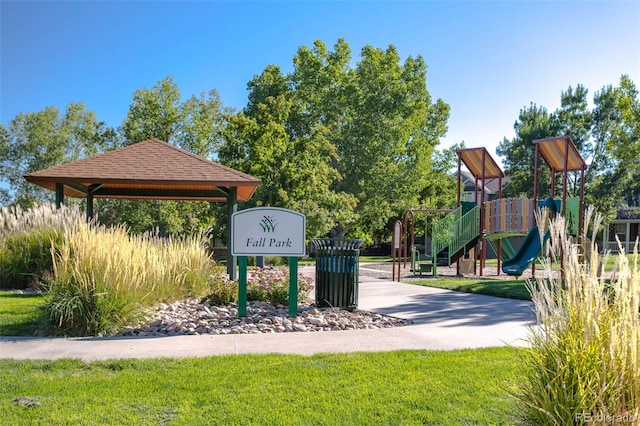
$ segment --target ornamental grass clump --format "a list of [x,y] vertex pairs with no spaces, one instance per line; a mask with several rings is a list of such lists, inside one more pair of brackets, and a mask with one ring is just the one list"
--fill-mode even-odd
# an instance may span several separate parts
[[209,277],[213,270],[214,263],[207,254],[199,236],[176,239],[164,239],[151,235],[129,235],[123,227],[108,228],[80,223],[68,229],[64,241],[54,249],[54,273],[44,310],[44,316],[50,332],[69,335],[109,335],[117,332],[124,326],[140,319],[147,309],[161,302],[178,300],[187,297],[200,297],[207,292]]
[[[525,355],[525,379],[517,394],[527,421],[534,424],[555,425],[578,424],[609,424],[616,423],[637,424],[640,420],[640,276],[638,266],[638,246],[636,242],[631,262],[624,255],[618,256],[617,271],[609,279],[601,274],[602,269],[595,238],[600,219],[596,216],[590,242],[586,237],[587,225],[581,236],[582,245],[567,235],[564,217],[558,217],[550,222],[552,247],[550,259],[544,262],[546,271],[551,278],[530,281],[528,285],[536,310],[538,325],[532,328],[529,340],[530,346]],[[562,265],[562,276],[552,275],[551,267],[553,263]],[[585,224],[589,223],[594,210],[588,209]]]
[[[268,302],[274,305],[288,305],[289,301],[289,271],[285,269],[259,268],[255,268],[248,273],[247,280],[247,299]],[[301,274],[298,274],[298,301],[305,301],[309,298],[309,294],[311,289],[311,279]]]
[[64,230],[72,225],[84,221],[83,216],[78,208],[63,206],[57,210],[54,204],[43,204],[24,210],[18,206],[12,207],[3,207],[0,211],[0,288],[13,288],[22,289],[46,282],[52,272],[53,260],[51,253],[52,244],[57,245],[62,241]]

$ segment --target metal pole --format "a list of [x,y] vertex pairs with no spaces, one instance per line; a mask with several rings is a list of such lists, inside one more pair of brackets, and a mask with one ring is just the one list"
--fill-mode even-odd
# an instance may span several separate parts
[[562,215],[566,217],[566,203],[567,197],[568,175],[569,141],[569,137],[565,137],[565,155],[564,162],[563,185],[563,190],[562,211]]
[[298,293],[298,257],[289,257],[289,317],[297,317],[297,309],[298,301],[297,297]]
[[227,198],[227,211],[228,215],[227,236],[227,271],[228,275],[231,280],[235,280],[237,275],[237,270],[236,261],[235,257],[231,253],[231,246],[232,232],[231,228],[232,220],[232,215],[236,212],[238,207],[237,196],[237,187],[229,187],[229,194]]
[[[503,239],[499,239],[498,242],[497,264],[497,273],[498,277],[500,275],[501,267],[501,250],[502,246],[501,241]],[[498,199],[502,199],[502,172],[501,172],[498,177],[499,183],[499,192]],[[524,216],[524,211],[520,213]]]
[[579,215],[578,221],[579,221],[578,233],[582,232],[586,235],[586,230],[583,230],[584,225],[583,220],[584,222],[584,168],[582,168],[580,178],[580,194],[579,211],[578,215]]
[[[484,215],[483,208],[485,200],[486,169],[486,155],[487,151],[483,147],[482,156],[482,190],[480,204],[480,224],[484,223],[483,219]],[[483,230],[481,230],[481,245],[480,266],[479,275],[483,277],[483,269],[485,265],[486,255],[486,249],[487,245]]]
[[[538,179],[538,164],[539,146],[537,142],[535,145],[534,174],[534,191],[533,195],[534,207],[534,211],[537,211],[538,206],[537,203]],[[535,259],[532,263],[532,275],[535,276]],[[534,222],[535,220],[535,214],[534,216]],[[538,224],[536,221],[536,227]]]
[[239,256],[238,259],[239,266],[238,289],[238,317],[247,317],[247,256]]

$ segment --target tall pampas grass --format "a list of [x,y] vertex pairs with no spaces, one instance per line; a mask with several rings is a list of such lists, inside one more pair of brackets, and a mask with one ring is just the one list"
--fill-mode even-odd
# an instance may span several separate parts
[[145,309],[153,306],[162,301],[174,301],[188,296],[197,297],[204,295],[209,288],[209,279],[215,264],[205,250],[201,235],[178,239],[174,238],[165,239],[152,235],[129,235],[124,227],[109,228],[81,223],[68,228],[64,241],[54,249],[54,276],[45,308],[45,316],[54,333],[73,335],[108,335],[118,332],[122,327],[138,320],[145,314]]
[[84,221],[83,215],[77,207],[70,207],[62,206],[59,210],[52,204],[41,204],[25,210],[18,206],[12,207],[3,207],[0,211],[0,288],[25,288],[45,283],[50,276],[53,262],[51,254],[51,246],[60,242],[63,238],[64,230]]
[[[551,241],[550,257],[543,262],[549,278],[541,278],[527,282],[535,307],[539,325],[532,328],[525,358],[525,380],[519,387],[517,394],[526,422],[543,425],[640,423],[640,275],[638,271],[638,244],[636,243],[631,262],[626,258],[621,244],[615,276],[607,278],[602,273],[602,262],[606,262],[606,257],[601,261],[595,239],[601,219],[590,207],[585,214],[585,227],[578,239],[568,236],[564,217],[558,216],[550,221]],[[561,275],[551,273],[551,264],[561,265]],[[588,230],[591,223],[592,233],[588,239]]]

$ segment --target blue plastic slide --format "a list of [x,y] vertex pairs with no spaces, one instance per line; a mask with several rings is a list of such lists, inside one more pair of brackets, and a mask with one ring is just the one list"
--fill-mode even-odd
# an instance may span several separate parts
[[[502,270],[505,274],[517,276],[521,276],[524,271],[540,254],[541,248],[551,235],[549,230],[545,233],[542,242],[540,238],[538,227],[535,227],[530,230],[522,244],[516,253],[514,257],[504,261],[502,264]],[[549,197],[541,204],[541,207],[548,207],[552,212],[557,212],[557,206],[553,198]]]

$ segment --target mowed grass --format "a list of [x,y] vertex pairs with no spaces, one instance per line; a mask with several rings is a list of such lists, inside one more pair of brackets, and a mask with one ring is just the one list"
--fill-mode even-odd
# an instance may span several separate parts
[[39,322],[40,308],[44,302],[44,296],[39,294],[23,294],[13,293],[6,291],[0,291],[0,336],[33,336],[37,331],[39,327]]
[[435,279],[422,280],[410,282],[413,284],[471,293],[522,300],[531,300],[531,296],[525,284],[526,280],[519,279],[507,280],[477,279],[447,278],[433,278]]
[[515,401],[509,394],[519,380],[521,349],[504,347],[475,350],[448,351],[406,351],[371,353],[300,355],[250,355],[179,359],[159,359],[86,362],[77,360],[37,361],[0,360],[0,414],[3,425],[42,424],[183,425],[337,425],[412,424],[466,425],[514,424],[517,420]]

